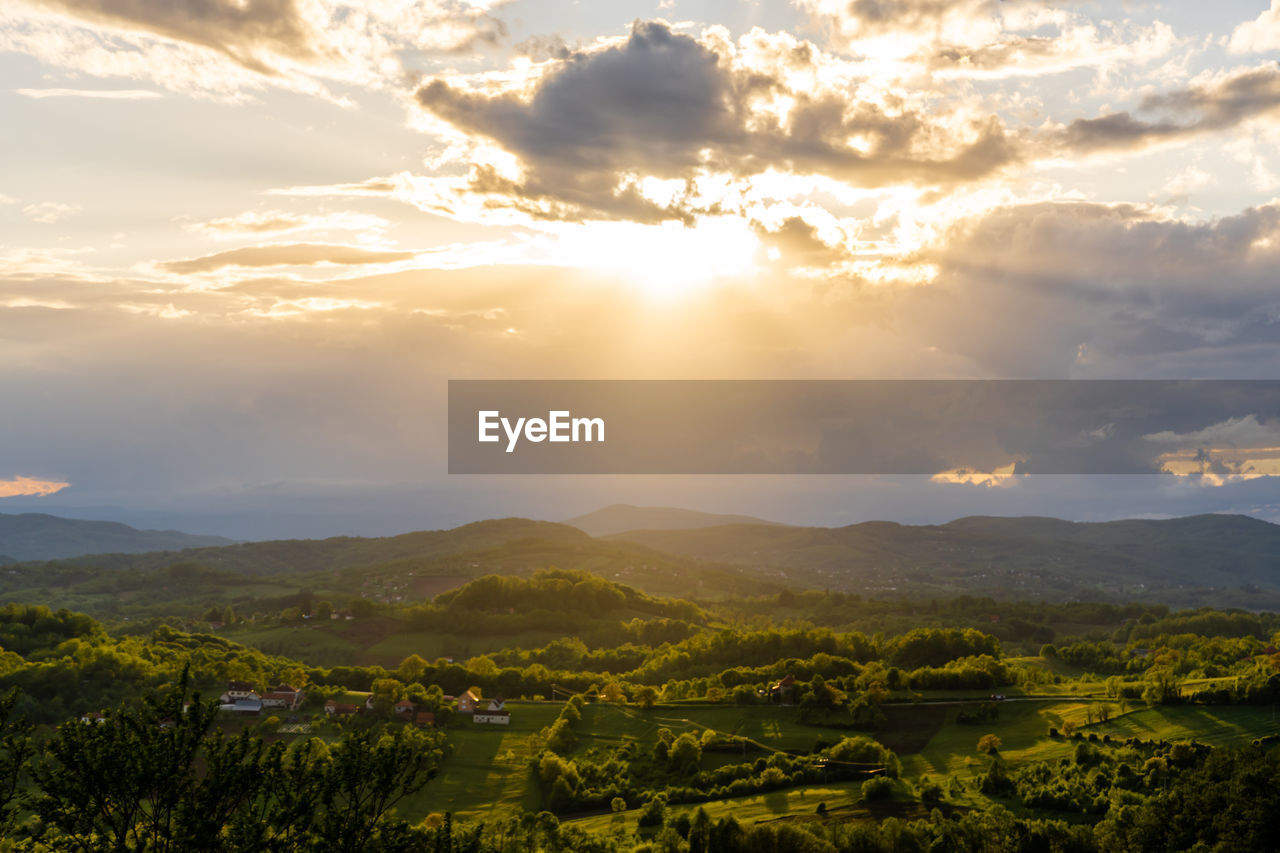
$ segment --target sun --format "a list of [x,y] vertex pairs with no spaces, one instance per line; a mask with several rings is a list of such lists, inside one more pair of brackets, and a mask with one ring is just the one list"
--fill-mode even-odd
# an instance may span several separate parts
[[740,278],[756,271],[756,257],[761,247],[758,237],[746,222],[734,217],[703,218],[691,226],[673,222],[649,225],[627,222],[584,223],[559,234],[557,253],[567,264],[597,271],[630,283],[645,295],[660,298],[672,298],[703,291],[719,279]]

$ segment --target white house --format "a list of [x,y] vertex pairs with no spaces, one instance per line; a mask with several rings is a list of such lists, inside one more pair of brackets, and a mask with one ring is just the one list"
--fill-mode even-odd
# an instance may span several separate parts
[[486,709],[482,710],[474,710],[472,719],[474,723],[480,724],[480,723],[500,725],[509,725],[510,719],[510,715],[508,711],[504,710],[490,710]]

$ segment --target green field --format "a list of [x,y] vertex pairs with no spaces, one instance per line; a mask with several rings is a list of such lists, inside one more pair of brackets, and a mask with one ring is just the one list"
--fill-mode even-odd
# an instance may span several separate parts
[[1086,731],[1119,738],[1137,737],[1148,740],[1195,740],[1215,746],[1237,745],[1265,735],[1280,734],[1280,711],[1271,707],[1237,706],[1158,706],[1133,711],[1102,724],[1091,726]]
[[[510,727],[475,726],[469,723],[447,732],[451,749],[436,779],[400,808],[403,814],[414,815],[450,811],[463,816],[487,818],[521,808],[542,809],[541,796],[528,775],[528,738],[555,720],[561,703],[507,702],[511,715]],[[653,744],[660,728],[699,733],[707,729],[749,737],[762,745],[747,753],[758,755],[763,750],[810,750],[821,736],[831,741],[857,732],[800,724],[796,707],[745,707],[685,704],[660,706],[647,710],[601,703],[584,706],[577,755],[602,746],[611,749],[628,740]],[[743,760],[737,752],[709,752],[703,757],[706,768]],[[770,807],[777,806],[777,794],[768,795]]]
[[449,751],[436,776],[424,789],[402,803],[399,812],[410,817],[421,817],[433,812],[452,812],[457,815],[485,819],[526,808],[541,809],[537,792],[530,783],[528,764],[528,738],[554,721],[561,709],[561,703],[506,702],[512,718],[509,726],[477,725],[467,721],[458,728],[447,729]]
[[393,634],[368,647],[361,653],[365,663],[394,667],[406,657],[415,654],[430,661],[443,657],[463,659],[509,648],[538,648],[562,636],[563,632],[529,631],[512,634],[497,634],[479,635],[469,632],[401,631]]
[[326,625],[303,624],[299,625],[276,625],[260,628],[239,629],[232,631],[218,633],[234,641],[248,645],[270,654],[277,654],[315,665],[329,666],[356,664],[362,656],[362,648],[359,644],[339,634]]
[[[1051,700],[1002,702],[999,719],[978,725],[956,724],[956,713],[977,703],[943,703],[888,707],[889,723],[877,736],[888,745],[898,745],[905,779],[958,777],[963,782],[986,770],[987,759],[976,752],[977,739],[990,731],[1002,739],[1001,755],[1010,763],[1070,757],[1075,741],[1048,737],[1048,729],[1073,720],[1083,732],[1171,740],[1194,739],[1213,744],[1241,743],[1265,734],[1280,733],[1280,714],[1274,720],[1271,709],[1243,707],[1156,707],[1121,714],[1119,703],[1108,703],[1117,716],[1107,723],[1087,724],[1087,713],[1100,702]],[[447,731],[451,749],[436,778],[400,808],[401,813],[414,818],[445,811],[472,818],[489,819],[523,809],[539,810],[545,806],[528,770],[528,738],[555,720],[560,703],[508,702],[513,721],[509,728],[468,724]],[[829,741],[860,732],[802,724],[796,707],[761,706],[747,707],[685,703],[661,705],[649,710],[599,703],[584,705],[577,755],[633,741],[650,745],[661,728],[699,733],[707,729],[746,737],[758,743],[747,755],[771,749],[809,751],[820,738]],[[846,782],[791,789],[703,804],[712,817],[733,816],[746,823],[814,813],[819,802],[851,814],[866,807],[858,801],[861,782]],[[588,829],[610,832],[622,825],[634,831],[635,809],[618,818],[611,815],[590,815],[573,819]],[[740,754],[707,752],[704,767],[742,760]],[[691,811],[699,806],[681,806],[672,812]],[[984,799],[966,792],[963,801]]]
[[[823,802],[832,813],[840,809],[842,818],[848,816],[860,798],[861,782],[845,782],[825,785],[775,791],[765,794],[721,800],[702,804],[673,806],[670,814],[691,813],[701,807],[714,819],[732,817],[742,824],[758,823],[795,815],[815,815],[818,804]],[[631,809],[619,815],[594,815],[574,820],[575,825],[585,830],[605,833],[621,828],[631,832],[637,830],[636,819],[640,809]]]

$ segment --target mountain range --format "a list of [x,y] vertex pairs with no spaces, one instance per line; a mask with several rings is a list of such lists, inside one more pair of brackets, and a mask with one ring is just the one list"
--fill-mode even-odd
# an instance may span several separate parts
[[563,523],[580,529],[592,536],[604,536],[639,530],[681,530],[740,524],[759,525],[776,525],[780,523],[745,515],[717,514],[670,507],[636,506],[625,504],[615,504],[592,512],[566,520]]
[[342,537],[237,543],[167,531],[140,531],[113,523],[73,521],[46,516],[0,516],[0,551],[26,563],[12,566],[0,592],[67,585],[68,593],[121,571],[140,578],[176,566],[197,566],[220,573],[224,582],[318,585],[362,595],[373,588],[423,593],[485,574],[525,574],[547,566],[585,570],[659,594],[703,598],[767,593],[785,588],[837,590],[871,596],[943,597],[966,594],[1008,599],[1154,601],[1175,604],[1280,608],[1280,526],[1242,515],[1204,515],[1173,519],[1077,522],[1035,517],[971,517],[933,526],[871,521],[837,528],[792,526],[737,516],[723,516],[666,508],[617,505],[562,523],[513,518],[476,522],[456,528],[383,537]]
[[42,513],[0,514],[0,556],[0,563],[68,558],[99,553],[140,553],[232,544],[233,540],[222,537],[189,534],[171,530],[140,530],[117,522],[70,519]]

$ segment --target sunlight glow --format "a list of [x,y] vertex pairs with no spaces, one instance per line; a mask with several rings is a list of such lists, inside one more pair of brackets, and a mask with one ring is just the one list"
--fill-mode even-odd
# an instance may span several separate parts
[[760,246],[759,240],[748,224],[737,218],[700,219],[692,228],[671,222],[655,225],[618,222],[591,222],[558,232],[552,250],[557,260],[567,265],[583,267],[622,277],[633,283],[647,295],[669,297],[704,288],[720,277],[744,276],[756,271],[754,258]]

